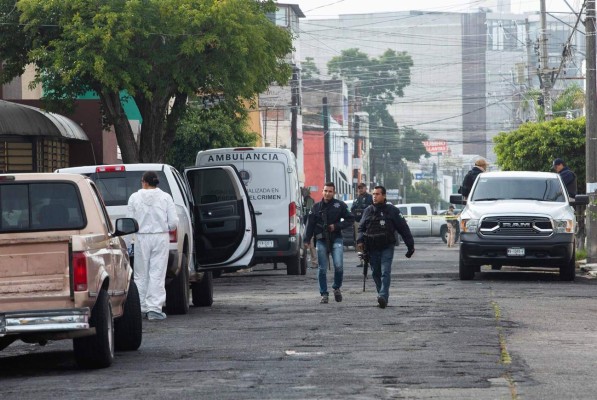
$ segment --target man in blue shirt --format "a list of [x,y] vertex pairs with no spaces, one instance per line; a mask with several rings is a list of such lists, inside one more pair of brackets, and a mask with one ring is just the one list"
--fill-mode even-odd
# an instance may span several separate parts
[[552,167],[560,176],[563,182],[567,189],[569,197],[575,198],[577,192],[577,180],[576,176],[573,171],[568,168],[565,163],[563,159],[557,157],[553,162]]

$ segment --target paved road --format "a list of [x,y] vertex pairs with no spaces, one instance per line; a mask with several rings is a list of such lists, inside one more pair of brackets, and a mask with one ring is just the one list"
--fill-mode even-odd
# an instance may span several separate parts
[[396,252],[390,301],[386,310],[377,308],[373,281],[368,279],[366,292],[362,293],[362,276],[352,249],[345,256],[344,302],[320,305],[314,269],[305,276],[287,276],[284,269],[274,270],[272,265],[261,265],[250,271],[224,275],[215,281],[213,308],[192,308],[187,316],[171,316],[165,321],[144,324],[144,343],[138,352],[119,353],[112,368],[86,372],[76,368],[68,342],[54,342],[43,348],[25,344],[14,345],[0,353],[1,399],[79,398],[158,399],[169,397],[179,399],[392,399],[594,399],[597,385],[593,378],[597,353],[595,336],[597,332],[595,290],[596,281],[581,277],[574,282],[560,282],[555,273],[485,271],[473,281],[459,281],[457,274],[458,249],[448,249],[438,238],[417,239],[417,252],[411,260],[404,259],[404,246]]

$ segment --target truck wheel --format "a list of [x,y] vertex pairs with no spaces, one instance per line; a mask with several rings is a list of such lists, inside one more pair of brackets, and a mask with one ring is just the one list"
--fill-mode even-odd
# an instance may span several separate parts
[[307,259],[306,252],[304,249],[300,261],[300,275],[306,275],[307,269]]
[[183,254],[181,258],[181,270],[177,276],[166,286],[166,313],[174,315],[179,314],[187,314],[189,309],[189,295],[188,262],[188,258],[186,254]]
[[440,237],[442,238],[443,242],[447,244],[448,238],[448,233],[447,226],[445,225],[440,228]]
[[103,288],[99,293],[96,303],[91,312],[90,327],[94,327],[96,331],[95,335],[72,339],[75,358],[78,365],[85,368],[105,368],[112,364],[114,357],[114,330],[112,310],[108,294]]
[[465,264],[461,255],[459,259],[459,279],[462,280],[470,280],[474,279],[475,271],[474,267],[472,266],[468,266]]
[[560,266],[560,280],[563,281],[574,281],[575,279],[576,271],[575,252],[573,252],[570,261]]
[[285,262],[287,266],[287,275],[300,275],[301,269],[300,262],[301,264],[301,258],[300,249],[296,254],[287,258]]
[[115,330],[114,335],[115,349],[119,351],[131,351],[136,350],[140,347],[142,340],[142,319],[140,302],[138,290],[135,281],[131,280],[126,300],[124,304],[124,312],[122,317],[118,318],[115,322]]
[[218,270],[213,270],[212,273],[213,278],[217,278],[221,277],[223,271],[220,269]]
[[211,306],[213,303],[213,276],[211,271],[209,271],[204,273],[203,277],[200,282],[196,282],[192,284],[191,288],[192,294],[192,299],[194,306],[199,307]]

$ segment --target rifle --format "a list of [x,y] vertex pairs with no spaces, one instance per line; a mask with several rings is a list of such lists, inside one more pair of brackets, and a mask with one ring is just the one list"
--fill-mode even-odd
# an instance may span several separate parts
[[327,215],[327,210],[321,210],[321,215],[323,223],[323,237],[325,241],[326,245],[327,254],[328,260],[328,270],[331,270],[331,266],[329,261],[329,255],[331,254],[332,248],[331,232],[329,231],[329,227]]
[[363,268],[363,292],[365,292],[366,282],[368,272],[369,262],[369,254],[365,251],[357,253],[358,257],[362,260],[361,261]]

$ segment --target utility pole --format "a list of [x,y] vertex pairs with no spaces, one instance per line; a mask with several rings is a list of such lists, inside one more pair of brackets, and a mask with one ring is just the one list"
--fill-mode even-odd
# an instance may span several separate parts
[[359,174],[359,168],[356,163],[358,158],[360,159],[359,151],[360,143],[359,144],[360,138],[360,119],[359,115],[355,115],[354,120],[354,140],[353,163],[353,189],[356,197]]
[[553,115],[552,110],[551,89],[553,86],[553,70],[549,68],[548,61],[547,41],[546,14],[545,0],[540,0],[541,20],[540,57],[540,66],[539,75],[543,96],[543,103],[545,118],[546,121],[552,120]]
[[325,183],[330,182],[331,180],[330,146],[329,118],[328,105],[327,101],[327,97],[323,97],[323,105],[322,110],[323,118],[324,152],[325,179]]
[[291,150],[298,159],[298,144],[297,125],[297,121],[299,97],[299,69],[295,64],[293,67],[291,86]]
[[586,237],[587,263],[597,263],[597,218],[595,217],[597,210],[596,202],[597,198],[597,115],[596,105],[597,87],[596,69],[597,65],[596,54],[595,0],[587,0],[586,5],[586,20],[585,24],[586,40],[586,158],[586,191],[589,196],[590,201],[586,209]]

